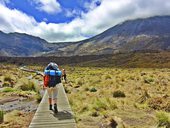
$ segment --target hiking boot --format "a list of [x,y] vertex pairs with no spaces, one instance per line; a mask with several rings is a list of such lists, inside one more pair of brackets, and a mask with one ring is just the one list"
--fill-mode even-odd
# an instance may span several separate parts
[[54,104],[54,109],[55,113],[58,113],[57,104]]
[[52,105],[49,105],[49,110],[53,110],[52,107]]

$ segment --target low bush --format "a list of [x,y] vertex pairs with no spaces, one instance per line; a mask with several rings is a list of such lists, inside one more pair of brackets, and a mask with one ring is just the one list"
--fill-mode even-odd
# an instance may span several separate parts
[[113,97],[126,97],[124,92],[123,92],[119,90],[113,92]]

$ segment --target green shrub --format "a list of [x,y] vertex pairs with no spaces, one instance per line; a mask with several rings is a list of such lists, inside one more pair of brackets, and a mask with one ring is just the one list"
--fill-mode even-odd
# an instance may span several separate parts
[[2,92],[12,92],[17,91],[13,88],[9,87],[4,87],[6,88],[3,88]]
[[119,90],[113,92],[113,97],[126,97],[124,92],[123,92]]
[[90,89],[90,92],[96,92],[97,90],[97,89],[93,87],[93,88]]
[[160,127],[165,126],[163,127],[169,128],[170,126],[170,115],[168,113],[161,111],[159,112],[158,113],[157,111],[156,116],[158,120],[158,126]]

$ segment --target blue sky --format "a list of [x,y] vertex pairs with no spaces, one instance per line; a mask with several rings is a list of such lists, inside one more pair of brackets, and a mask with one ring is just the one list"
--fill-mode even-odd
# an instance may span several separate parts
[[[36,21],[41,22],[41,21],[45,21],[47,23],[58,23],[69,22],[75,18],[81,16],[81,12],[88,12],[88,10],[86,6],[87,2],[89,5],[91,0],[59,0],[55,2],[59,3],[60,7],[56,7],[56,9],[53,11],[41,10],[37,7],[41,5],[40,4],[30,0],[21,0],[23,1],[17,0],[9,0],[11,1],[6,3],[7,7],[11,9],[17,9],[25,13],[34,17]],[[95,5],[98,6],[100,5],[100,1],[98,0],[99,1],[95,1]],[[73,12],[75,10],[76,12],[71,14],[72,10]],[[60,8],[58,12],[57,9],[58,8]],[[70,11],[70,15],[68,14]]]
[[142,18],[160,15],[170,15],[170,0],[109,0],[0,0],[0,30],[7,33],[11,32],[15,32],[26,33],[31,35],[38,36],[50,42],[61,42],[76,41],[89,38],[98,34],[115,25],[130,19]]

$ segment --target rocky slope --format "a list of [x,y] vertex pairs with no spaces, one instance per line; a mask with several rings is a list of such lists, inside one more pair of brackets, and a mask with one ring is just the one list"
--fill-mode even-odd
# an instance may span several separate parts
[[76,44],[72,44],[62,48],[60,48],[54,53],[58,53],[57,52],[62,54],[75,55],[104,54],[108,54],[120,52],[140,51],[147,50],[151,51],[164,50],[169,50],[170,48],[170,16],[164,16],[160,17],[154,17],[150,18],[127,21],[121,24],[119,24],[94,37],[90,39],[78,42]]

